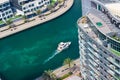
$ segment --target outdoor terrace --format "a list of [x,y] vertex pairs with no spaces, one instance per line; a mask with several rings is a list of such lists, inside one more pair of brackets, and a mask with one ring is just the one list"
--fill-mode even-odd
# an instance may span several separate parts
[[99,38],[91,28],[90,26],[91,26],[89,22],[88,21],[87,17],[83,17],[82,19],[78,21],[78,24],[88,35],[96,41],[100,43],[102,42],[100,41]]
[[[120,31],[120,30],[117,29],[119,28],[117,28],[112,24],[111,23],[107,16],[105,15],[101,12],[95,9],[91,9],[87,15],[88,17],[96,27],[99,31],[105,34],[111,33],[112,32],[116,32]],[[100,23],[102,25],[99,25]],[[98,22],[99,24],[97,24]]]
[[119,38],[120,30],[120,29],[119,29],[114,25],[109,21],[111,20],[107,17],[108,16],[99,11],[94,9],[91,9],[89,13],[87,15],[88,17],[96,27],[99,31],[105,35],[106,35],[117,41],[120,41],[120,36]]
[[[99,34],[96,34],[93,30],[91,26],[92,26],[91,23],[90,21],[92,20],[89,21],[88,16],[88,15],[85,17],[84,17],[78,21],[78,25],[83,29],[81,30],[84,30],[87,34],[88,35],[95,41],[101,45],[105,47],[107,48],[105,49],[107,49],[111,52],[118,56],[120,56],[120,52],[112,48],[106,47],[103,42],[105,42],[99,38]],[[106,34],[112,32],[112,30],[108,28],[110,27],[107,26],[103,28],[101,27],[106,25],[102,24],[102,26],[98,27],[99,30],[103,30],[101,31],[105,33],[103,34]],[[99,26],[96,24],[94,25],[93,26]],[[90,14],[89,12],[89,16],[91,16]],[[97,19],[96,22],[98,22]],[[90,18],[91,17],[89,17],[89,18]],[[92,19],[93,21],[93,18]],[[105,28],[106,28],[106,29],[105,30]],[[108,45],[108,44],[107,43],[107,45]]]
[[120,3],[118,2],[116,3],[110,3],[105,5],[106,7],[111,13],[112,14],[117,18],[120,19],[120,9],[117,7],[120,7]]

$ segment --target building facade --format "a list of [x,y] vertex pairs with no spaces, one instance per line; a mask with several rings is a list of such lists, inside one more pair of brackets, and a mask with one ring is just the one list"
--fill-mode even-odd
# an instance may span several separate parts
[[117,3],[118,5],[118,1],[116,0],[82,0],[82,4],[83,16],[77,21],[78,27],[78,31],[80,55],[81,73],[82,77],[86,80],[120,80],[120,19],[110,11],[109,11],[108,7],[105,6],[108,4],[113,4]]
[[30,15],[34,13],[38,10],[41,10],[42,11],[46,9],[48,7],[46,6],[50,4],[50,0],[10,0],[14,7],[15,7],[20,10],[25,14],[23,15]]
[[4,21],[4,22],[9,18],[13,17],[13,12],[11,8],[11,5],[9,0],[1,0],[0,3],[0,21]]

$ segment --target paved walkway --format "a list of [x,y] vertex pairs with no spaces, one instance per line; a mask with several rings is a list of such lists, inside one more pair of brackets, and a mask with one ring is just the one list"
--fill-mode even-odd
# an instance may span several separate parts
[[5,30],[7,31],[0,32],[0,39],[8,36],[16,33],[24,30],[35,26],[43,23],[51,20],[63,14],[71,8],[73,4],[74,0],[66,0],[66,1],[64,5],[65,6],[63,6],[58,10],[57,11],[50,14],[41,18],[38,18],[38,16],[34,17],[35,20],[21,25],[16,27],[16,28]]
[[73,75],[69,77],[64,79],[65,80],[81,80],[83,79],[78,76],[74,75]]
[[[73,73],[74,74],[63,80],[68,80],[70,78],[74,76],[78,76],[78,75],[80,72],[80,59],[77,59],[73,61],[73,65],[71,66],[73,66],[69,71],[68,65],[65,65],[54,70],[53,72],[58,78],[61,77],[66,74],[71,70]],[[37,77],[39,78],[35,79],[36,80],[43,80],[42,77]],[[74,65],[75,64],[77,65]]]
[[[73,65],[71,66],[73,66],[69,71],[68,65],[63,66],[53,71],[55,72],[52,73],[56,74],[57,77],[61,77],[68,73],[70,71],[72,71],[74,75],[79,73],[80,71],[80,60],[78,59],[74,61],[73,60]],[[75,65],[74,66],[74,64],[75,64]]]

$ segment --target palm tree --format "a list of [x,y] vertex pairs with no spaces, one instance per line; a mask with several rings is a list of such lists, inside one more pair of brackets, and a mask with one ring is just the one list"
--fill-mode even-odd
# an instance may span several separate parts
[[50,10],[53,8],[53,5],[51,4],[47,6],[47,9]]
[[25,14],[23,17],[25,23],[28,22],[27,16]]
[[10,19],[6,21],[6,24],[9,25],[9,28],[13,27],[10,25],[13,23],[12,20],[11,21]]
[[37,15],[41,14],[41,10],[37,10],[36,13]]
[[54,4],[51,3],[51,4],[47,6],[47,9],[51,11],[51,13],[55,11],[54,6],[56,5]]
[[72,62],[73,64],[73,60],[69,58],[66,58],[63,63],[64,65],[68,65],[70,69]]
[[58,3],[60,3],[64,2],[64,0],[58,0]]
[[44,71],[43,75],[44,79],[45,80],[56,80],[57,79],[56,76],[53,72],[53,71],[49,69],[49,70]]

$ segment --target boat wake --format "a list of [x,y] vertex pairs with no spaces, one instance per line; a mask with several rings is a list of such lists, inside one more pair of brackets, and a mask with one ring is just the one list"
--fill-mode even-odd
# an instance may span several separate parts
[[43,64],[47,63],[49,61],[54,58],[57,54],[64,50],[68,48],[71,43],[72,42],[60,42],[58,45],[58,46],[57,50],[53,53],[53,55],[49,57],[49,58],[45,60]]
[[60,52],[56,50],[53,54],[53,55],[49,57],[49,58],[45,60],[43,64],[47,63],[49,61],[55,57],[59,52],[60,54]]

